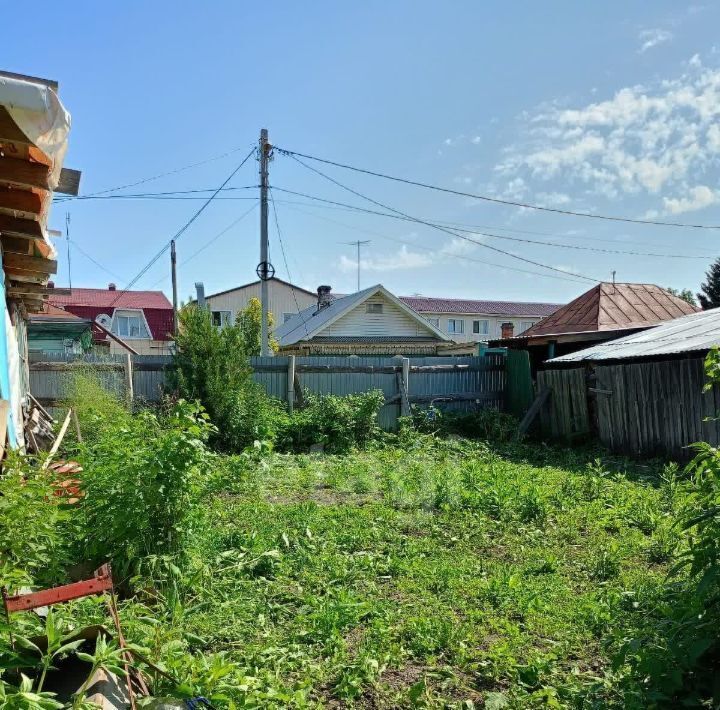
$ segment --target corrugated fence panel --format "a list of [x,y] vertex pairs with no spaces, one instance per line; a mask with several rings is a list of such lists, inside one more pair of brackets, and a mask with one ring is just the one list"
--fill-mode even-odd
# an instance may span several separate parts
[[[506,384],[505,357],[503,353],[488,353],[480,357],[411,357],[408,390],[410,401],[424,407],[432,405],[459,411],[468,411],[479,407],[504,409]],[[312,393],[344,395],[369,391],[375,389],[381,390],[388,401],[379,412],[379,423],[385,430],[396,428],[401,409],[398,394],[403,359],[399,357],[375,356],[359,356],[296,357],[296,375],[301,388]],[[82,362],[97,376],[106,388],[120,396],[126,395],[127,357],[123,355],[108,356],[32,353],[30,372],[31,392],[43,403],[65,399],[69,393],[69,383],[76,368],[82,369]],[[159,401],[165,389],[168,369],[173,364],[170,356],[132,356],[133,387],[136,400],[151,403]],[[262,385],[270,396],[287,402],[289,356],[251,357],[254,381]],[[412,370],[413,367],[443,366],[447,368],[434,371]],[[71,371],[46,363],[74,363]],[[311,367],[313,371],[303,371],[303,366]],[[112,365],[112,369],[102,368],[103,364]]]

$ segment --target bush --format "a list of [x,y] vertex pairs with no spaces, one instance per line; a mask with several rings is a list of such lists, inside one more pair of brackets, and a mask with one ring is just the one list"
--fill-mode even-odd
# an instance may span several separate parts
[[283,448],[295,451],[307,450],[312,444],[322,444],[327,452],[334,453],[346,453],[354,447],[363,447],[377,437],[380,431],[377,421],[378,412],[384,403],[384,393],[378,389],[369,392],[342,396],[305,393],[306,406],[302,409],[296,410],[291,418],[287,419],[286,423],[278,438],[278,445]]
[[130,573],[141,556],[175,552],[180,549],[192,515],[194,474],[206,455],[204,443],[211,431],[207,416],[199,405],[180,400],[164,414],[142,411],[133,416],[121,409],[111,421],[101,414],[85,412],[82,422],[95,432],[93,438],[85,439],[79,447],[79,457],[84,469],[81,480],[84,498],[78,510],[80,524],[85,534],[79,543],[85,556],[98,563],[110,558],[121,575]]
[[510,440],[517,432],[518,422],[513,416],[491,409],[482,409],[472,412],[459,412],[431,407],[427,409],[414,408],[412,418],[415,426],[420,432],[444,435],[452,434],[473,439],[483,439],[500,442]]
[[180,313],[180,329],[176,339],[175,368],[170,384],[175,387],[180,396],[188,400],[199,400],[217,427],[213,440],[219,447],[231,451],[241,451],[259,437],[263,438],[273,433],[272,418],[273,407],[264,393],[253,381],[247,350],[252,347],[245,320],[239,317],[237,323],[219,329],[212,324],[210,311],[187,305]]
[[9,456],[3,463],[3,472],[0,476],[0,587],[7,586],[11,591],[25,585],[54,581],[61,573],[66,557],[62,554],[63,524],[68,516],[54,494],[49,475],[31,464],[30,460],[14,452],[9,452]]

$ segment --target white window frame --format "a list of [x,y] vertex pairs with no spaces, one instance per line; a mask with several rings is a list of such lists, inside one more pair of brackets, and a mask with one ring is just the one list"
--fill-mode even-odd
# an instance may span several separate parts
[[[472,333],[475,335],[483,335],[490,336],[490,321],[486,319],[476,319],[472,321]],[[485,324],[483,329],[482,324]]]
[[[222,328],[230,325],[232,321],[232,311],[228,310],[219,309],[217,310],[211,310],[211,317],[214,327]],[[220,323],[215,324],[215,314],[220,314]]]
[[366,303],[366,313],[371,314],[382,314],[384,310],[383,307],[384,304],[380,303],[372,303]]
[[432,325],[438,329],[440,325],[439,318],[427,317],[428,322]]
[[537,321],[521,321],[520,324],[520,330],[519,332],[521,333],[527,330],[535,325]]
[[[448,319],[448,334],[464,334],[464,319]],[[458,328],[459,323],[459,330]]]
[[[114,309],[111,324],[110,331],[118,337],[124,340],[153,340],[153,335],[145,316],[143,309],[125,308]],[[119,334],[118,319],[121,317],[128,317],[127,314],[139,315],[141,322],[144,326],[147,335],[138,335],[136,336]]]

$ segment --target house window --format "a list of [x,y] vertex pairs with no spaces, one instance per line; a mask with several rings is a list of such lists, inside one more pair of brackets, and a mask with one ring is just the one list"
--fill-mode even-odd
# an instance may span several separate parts
[[489,320],[473,320],[473,334],[489,335]]
[[379,314],[383,313],[383,303],[368,303],[366,307],[366,312],[373,314]]
[[122,338],[151,338],[143,314],[141,310],[126,310],[116,310],[114,314],[112,332]]
[[430,324],[437,328],[439,327],[439,318],[427,318]]
[[231,311],[211,311],[213,325],[220,328],[230,325],[231,317]]
[[290,319],[296,314],[292,313],[283,313],[283,323],[287,322]]
[[522,321],[521,324],[520,331],[521,333],[527,330],[535,324],[535,322],[533,321]]
[[455,334],[460,334],[464,333],[464,320],[460,319],[448,319],[448,333]]

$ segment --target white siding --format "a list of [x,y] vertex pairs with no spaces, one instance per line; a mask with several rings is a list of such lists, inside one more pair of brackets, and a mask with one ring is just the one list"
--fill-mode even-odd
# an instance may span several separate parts
[[[376,294],[351,310],[317,335],[321,337],[330,337],[343,336],[350,337],[367,336],[386,336],[409,337],[423,336],[436,337],[430,330],[425,328],[395,304],[380,294]],[[382,304],[383,313],[367,313],[367,304]]]
[[[436,318],[439,322],[438,328],[456,342],[474,342],[501,338],[501,323],[511,322],[514,326],[514,335],[519,335],[523,330],[523,324],[536,323],[541,320],[541,316],[528,315],[520,316],[504,316],[481,314],[434,313],[422,313],[423,317],[430,320],[434,323]],[[488,320],[489,331],[487,335],[473,333],[473,324],[475,320]],[[448,323],[451,319],[464,321],[464,330],[462,334],[448,332]]]
[[[293,290],[283,283],[271,280],[269,284],[269,310],[273,314],[276,326],[282,324],[284,313],[298,313],[298,305],[300,310],[316,303],[317,298],[301,290],[295,289],[293,298]],[[260,298],[260,283],[256,283],[215,296],[208,296],[206,300],[209,308],[214,311],[229,311],[231,322],[235,320],[238,313],[246,308],[251,298]]]

